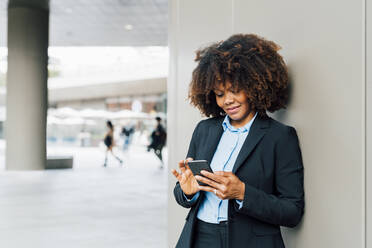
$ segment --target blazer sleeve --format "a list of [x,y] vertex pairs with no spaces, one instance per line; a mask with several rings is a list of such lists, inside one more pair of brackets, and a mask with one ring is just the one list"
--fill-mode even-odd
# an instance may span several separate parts
[[[196,204],[198,202],[196,201],[190,202],[185,199],[183,192],[178,182],[177,182],[174,188],[173,192],[177,203],[182,206],[186,208],[190,208]],[[199,123],[194,130],[191,141],[190,142],[188,151],[187,156],[187,158],[192,158],[194,159],[196,155],[196,153],[198,141],[200,125],[200,121]]]
[[291,127],[287,127],[287,131],[278,141],[275,147],[275,185],[275,194],[270,194],[246,184],[243,205],[240,209],[237,209],[238,212],[243,213],[265,222],[275,225],[290,227],[296,226],[300,221],[303,215],[304,209],[303,169],[302,158],[297,135],[295,129]]

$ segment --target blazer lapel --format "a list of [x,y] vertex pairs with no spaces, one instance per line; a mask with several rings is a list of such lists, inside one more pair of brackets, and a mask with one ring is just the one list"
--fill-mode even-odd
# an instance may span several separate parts
[[236,161],[233,168],[232,172],[235,173],[247,158],[256,146],[264,136],[267,130],[266,130],[269,126],[269,118],[267,117],[261,117],[257,116],[252,125],[248,135],[239,153]]
[[222,121],[223,123],[224,118],[220,118],[218,119],[217,119],[215,124],[210,127],[208,131],[208,135],[205,155],[206,157],[205,158],[210,164],[216,150],[223,132]]

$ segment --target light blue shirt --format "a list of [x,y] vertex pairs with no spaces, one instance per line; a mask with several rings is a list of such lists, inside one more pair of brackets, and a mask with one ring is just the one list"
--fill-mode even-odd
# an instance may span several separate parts
[[[249,132],[251,126],[257,115],[256,113],[252,120],[244,126],[239,128],[235,128],[230,123],[229,116],[226,116],[222,124],[224,130],[210,165],[213,171],[222,171],[231,172],[233,168],[239,153]],[[222,221],[227,221],[228,204],[228,200],[222,200],[215,195],[214,193],[202,191],[197,193],[190,201],[196,201],[200,194],[200,193],[205,194],[205,198],[201,204],[197,214],[197,218],[203,221],[216,224]],[[242,206],[242,202],[237,200],[240,207]]]

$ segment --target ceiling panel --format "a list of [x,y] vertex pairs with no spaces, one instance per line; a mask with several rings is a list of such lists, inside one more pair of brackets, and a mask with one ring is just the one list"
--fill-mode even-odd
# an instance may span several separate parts
[[[50,3],[50,45],[53,46],[167,46],[168,14],[168,0],[52,0]],[[7,16],[7,0],[0,0],[0,46],[6,46]],[[128,30],[128,26],[133,28]]]

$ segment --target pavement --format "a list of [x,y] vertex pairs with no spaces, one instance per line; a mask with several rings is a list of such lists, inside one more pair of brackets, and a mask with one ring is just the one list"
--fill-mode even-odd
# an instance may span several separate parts
[[[48,146],[48,155],[74,155],[74,169],[35,171],[4,171],[4,144],[0,142],[0,200],[0,247],[11,248],[29,247],[34,248],[86,248],[146,247],[162,248],[167,247],[167,165],[161,170],[159,161],[153,152],[149,153],[143,145],[133,145],[128,152],[124,153],[116,149],[117,154],[123,158],[124,162],[123,167],[111,157],[108,162],[108,167],[103,168],[104,154],[104,147],[93,148]],[[165,159],[167,152],[165,148],[163,155]]]

